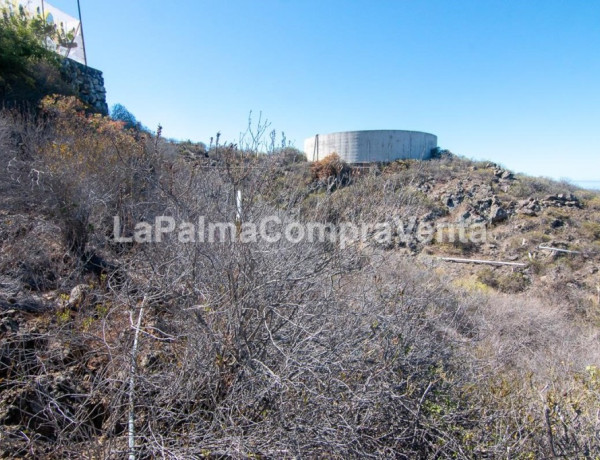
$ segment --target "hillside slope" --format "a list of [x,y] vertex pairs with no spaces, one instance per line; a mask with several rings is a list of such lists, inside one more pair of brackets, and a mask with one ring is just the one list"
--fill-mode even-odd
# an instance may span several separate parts
[[[0,455],[7,458],[121,458],[125,456],[180,458],[284,458],[307,457],[352,458],[548,458],[553,456],[593,458],[599,454],[600,355],[597,345],[600,332],[598,292],[600,253],[600,195],[566,184],[516,175],[488,162],[474,162],[451,155],[427,162],[406,161],[356,170],[331,159],[326,164],[310,165],[296,151],[286,150],[270,156],[241,151],[231,144],[200,151],[135,131],[124,130],[122,124],[100,116],[86,116],[76,100],[55,98],[44,101],[44,117],[33,121],[3,111],[0,117]],[[233,234],[242,235],[246,225],[270,220],[273,230],[316,224],[329,226],[323,242],[290,238],[185,242],[167,230],[152,242],[114,240],[115,216],[120,220],[120,236],[133,237],[140,221],[153,225],[157,216],[170,216],[178,223],[218,222],[232,224]],[[525,266],[489,266],[442,261],[445,256],[521,263]],[[365,227],[364,235],[341,241],[340,234],[349,224]],[[462,229],[466,237],[450,241],[450,233]],[[419,235],[418,229],[436,229],[430,237]],[[578,252],[566,253],[543,249],[540,245]],[[242,213],[236,202],[237,190],[242,190]]]

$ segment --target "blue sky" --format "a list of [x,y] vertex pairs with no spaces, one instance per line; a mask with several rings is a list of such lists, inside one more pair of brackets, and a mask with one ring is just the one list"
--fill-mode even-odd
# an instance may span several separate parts
[[[600,1],[491,1],[426,0],[418,1],[329,1],[279,0],[151,1],[81,0],[89,65],[104,71],[109,106],[120,102],[151,129],[161,122],[165,136],[206,142],[220,130],[223,139],[235,142],[245,129],[250,110],[265,117],[301,150],[304,138],[320,133],[366,129],[409,129],[435,133],[440,146],[470,158],[493,160],[517,171],[535,175],[582,180],[600,180]],[[76,0],[54,0],[49,3],[75,16]]]

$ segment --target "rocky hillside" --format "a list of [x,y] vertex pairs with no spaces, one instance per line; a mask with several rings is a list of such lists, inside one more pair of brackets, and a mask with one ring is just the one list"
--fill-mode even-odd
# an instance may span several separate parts
[[[404,161],[354,170],[334,159],[312,166],[294,149],[265,156],[229,145],[203,149],[167,142],[104,117],[87,115],[74,99],[45,99],[42,118],[32,119],[2,111],[0,117],[0,455],[5,458],[216,458],[596,458],[600,453],[598,406],[600,402],[599,336],[600,195],[563,183],[517,175],[490,162],[474,162],[449,154],[428,162]],[[150,243],[133,240],[138,223],[154,224],[156,216],[170,216],[178,222],[230,222],[239,237],[247,225],[276,217],[275,226],[321,224],[329,228],[325,241],[256,240],[182,241],[172,233]],[[501,266],[449,262],[443,258],[480,259],[513,263]],[[114,217],[131,241],[115,241]],[[365,231],[343,240],[339,237],[352,225]],[[241,214],[234,198],[237,190],[243,190]]]
[[[391,243],[377,244],[367,237],[366,244],[411,257],[429,258],[454,277],[456,283],[465,283],[473,288],[513,293],[554,289],[563,292],[571,289],[591,306],[597,298],[600,276],[598,272],[600,257],[600,193],[582,189],[568,183],[516,174],[492,162],[476,162],[447,153],[440,159],[427,162],[405,161],[355,171],[351,185],[336,191],[326,200],[335,221],[390,222],[393,232]],[[439,264],[439,258],[460,258],[513,263],[513,266]],[[426,231],[424,237],[418,234],[419,229]]]
[[[462,243],[456,238],[455,242],[435,241],[423,250],[424,254],[522,263],[527,266],[522,269],[497,267],[492,269],[450,268],[457,271],[457,276],[473,275],[485,285],[504,292],[516,292],[556,288],[563,292],[572,289],[590,302],[597,297],[600,280],[598,273],[600,249],[600,201],[598,193],[579,189],[569,184],[515,174],[492,163],[484,162],[475,163],[462,159],[450,159],[446,167],[442,159],[440,171],[448,173],[446,178],[430,176],[418,182],[415,187],[431,198],[436,208],[426,216],[435,222],[460,223],[468,227],[477,223],[486,224],[486,240],[478,244]],[[516,272],[524,275],[517,283],[502,284],[507,271],[513,274],[512,278],[517,279]]]

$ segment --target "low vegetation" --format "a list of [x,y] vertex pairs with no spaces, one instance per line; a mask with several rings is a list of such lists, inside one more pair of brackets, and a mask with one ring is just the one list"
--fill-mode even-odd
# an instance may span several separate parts
[[[522,228],[524,244],[509,227],[522,225],[516,210],[507,203],[515,182],[494,181],[494,169],[447,156],[425,163],[405,161],[402,167],[353,172],[336,158],[312,166],[290,149],[269,156],[244,153],[229,145],[191,155],[156,135],[125,129],[122,122],[88,114],[74,98],[45,98],[40,118],[30,118],[4,111],[0,119],[2,198],[0,265],[0,416],[3,457],[120,457],[130,452],[140,457],[199,458],[293,457],[297,456],[443,458],[503,457],[534,458],[554,456],[593,458],[600,452],[598,408],[600,397],[597,299],[594,294],[598,253],[593,251],[594,227],[577,219],[598,212],[585,207],[570,212],[568,231],[535,218]],[[491,242],[466,247],[442,241],[359,245],[343,248],[330,243],[251,242],[181,243],[171,234],[162,245],[114,241],[114,216],[121,220],[121,236],[132,236],[135,224],[164,214],[183,222],[235,222],[235,190],[243,190],[243,220],[250,223],[275,214],[284,222],[342,222],[418,218],[444,222],[488,199],[476,193],[487,186],[485,194],[498,194],[510,217],[489,227]],[[434,258],[437,251],[489,257],[533,259],[527,269],[446,266]],[[553,230],[587,252],[581,263],[537,248],[536,231],[558,246]],[[332,188],[325,177],[338,177],[344,169],[349,177]],[[502,247],[505,232],[516,243]]]
[[[209,144],[175,143],[147,131],[122,107],[111,118],[91,113],[76,98],[54,95],[43,98],[36,112],[6,109],[0,111],[0,452],[2,458],[420,458],[597,458],[600,454],[600,295],[599,196],[568,184],[519,176],[491,162],[475,162],[444,152],[427,162],[409,160],[354,169],[333,155],[313,164],[288,144],[263,143],[249,122],[247,148],[212,140]],[[286,225],[323,224],[336,237],[344,224],[386,224],[391,238],[379,241],[367,225],[364,236],[343,245],[338,237],[317,241],[290,238],[241,240],[247,225],[258,223],[270,217],[273,230],[283,232]],[[446,256],[512,262],[500,267],[448,263],[440,258]],[[155,217],[166,216],[185,226],[157,232]],[[208,242],[204,223],[224,223],[216,242]],[[442,227],[432,238],[421,238],[417,229]],[[140,224],[153,239],[152,244],[140,241]],[[473,228],[485,230],[485,239],[473,241]],[[455,236],[463,229],[466,242]],[[257,150],[267,144],[268,155]]]

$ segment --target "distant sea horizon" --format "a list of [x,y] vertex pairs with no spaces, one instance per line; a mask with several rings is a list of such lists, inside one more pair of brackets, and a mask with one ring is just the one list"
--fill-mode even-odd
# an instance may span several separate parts
[[600,180],[569,180],[569,182],[573,184],[586,189],[595,190],[600,190]]

